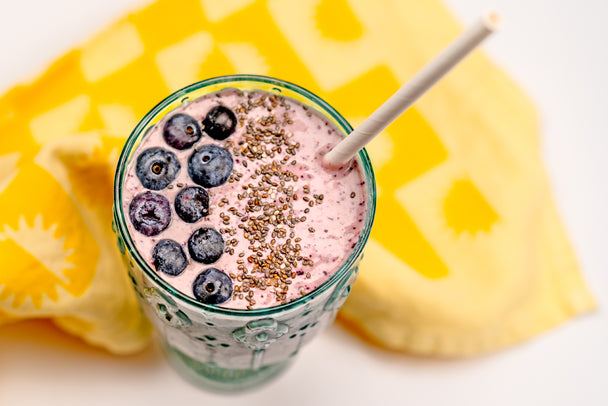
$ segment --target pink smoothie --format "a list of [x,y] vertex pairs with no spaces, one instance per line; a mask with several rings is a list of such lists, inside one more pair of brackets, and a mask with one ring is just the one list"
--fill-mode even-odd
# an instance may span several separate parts
[[[149,237],[137,231],[131,221],[127,221],[130,235],[142,257],[154,270],[153,249],[160,240],[170,239],[182,246],[187,258],[187,266],[177,277],[158,272],[167,282],[185,294],[193,297],[193,283],[201,272],[211,267],[221,270],[232,278],[232,297],[218,306],[237,309],[265,308],[288,302],[308,293],[321,285],[339,269],[357,242],[364,223],[366,211],[365,181],[357,162],[353,160],[347,167],[336,170],[325,169],[321,162],[322,154],[341,140],[342,136],[333,124],[297,101],[263,92],[239,92],[235,90],[223,90],[186,103],[166,115],[144,138],[133,155],[124,185],[123,206],[126,214],[134,197],[148,191],[136,175],[135,164],[138,155],[151,147],[159,147],[176,154],[181,166],[175,178],[167,187],[152,192],[166,197],[171,207],[171,218],[168,226],[159,234]],[[189,175],[188,162],[191,155],[207,143],[226,148],[232,155],[233,169],[229,179],[219,186],[206,188],[209,196],[208,215],[193,223],[184,222],[176,215],[174,204],[177,194],[184,188],[197,185]],[[167,145],[163,137],[164,123],[175,114],[184,113],[202,123],[210,109],[218,105],[225,106],[234,112],[238,121],[235,131],[224,140],[211,139],[202,128],[202,137],[190,148],[179,150]],[[224,241],[223,252],[215,262],[206,264],[195,261],[188,250],[188,239],[200,227],[211,227],[220,232]]]

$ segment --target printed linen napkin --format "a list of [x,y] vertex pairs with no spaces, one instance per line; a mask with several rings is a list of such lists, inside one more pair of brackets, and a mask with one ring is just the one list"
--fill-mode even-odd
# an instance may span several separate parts
[[[461,29],[438,1],[274,0],[159,0],[123,18],[52,64],[40,77],[10,90],[0,100],[0,251],[0,324],[25,318],[46,317],[89,342],[121,354],[136,351],[146,344],[150,329],[137,307],[110,228],[113,172],[121,146],[139,118],[170,93],[192,82],[215,76],[236,73],[266,74],[297,83],[327,100],[355,126],[457,35]],[[379,189],[377,221],[352,294],[341,315],[357,331],[387,348],[426,354],[461,355],[490,350],[528,338],[594,306],[557,216],[539,158],[538,131],[534,108],[517,87],[477,51],[368,147],[377,172]]]

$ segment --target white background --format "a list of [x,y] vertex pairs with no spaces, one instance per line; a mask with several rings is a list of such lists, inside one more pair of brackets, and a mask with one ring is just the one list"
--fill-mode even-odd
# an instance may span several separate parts
[[[492,8],[499,10],[505,21],[503,31],[486,43],[486,51],[520,83],[539,107],[543,125],[544,157],[561,211],[589,283],[601,307],[593,314],[581,317],[520,346],[477,359],[445,361],[413,358],[369,347],[336,324],[303,350],[294,366],[278,380],[262,390],[247,395],[224,397],[205,393],[184,382],[169,369],[156,346],[139,355],[125,358],[112,356],[34,322],[0,329],[0,405],[175,405],[180,404],[265,405],[283,403],[291,405],[342,404],[395,405],[608,405],[608,261],[606,257],[608,221],[608,176],[606,111],[608,90],[608,44],[608,2],[601,0],[570,1],[562,0],[448,0],[448,4],[463,23],[472,22],[480,12]],[[0,0],[0,93],[18,81],[31,77],[55,58],[138,3],[134,0]],[[6,138],[19,134],[0,134]]]

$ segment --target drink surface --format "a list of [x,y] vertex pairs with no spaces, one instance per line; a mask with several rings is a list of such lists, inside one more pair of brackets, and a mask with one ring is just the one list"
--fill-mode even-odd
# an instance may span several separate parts
[[260,91],[244,92],[227,89],[187,102],[161,119],[146,135],[132,156],[123,186],[123,209],[129,215],[128,230],[137,249],[146,262],[173,287],[202,302],[237,309],[265,308],[288,302],[316,289],[337,271],[355,246],[364,224],[366,209],[366,185],[356,160],[337,170],[323,168],[321,155],[342,140],[342,134],[330,121],[297,101]]

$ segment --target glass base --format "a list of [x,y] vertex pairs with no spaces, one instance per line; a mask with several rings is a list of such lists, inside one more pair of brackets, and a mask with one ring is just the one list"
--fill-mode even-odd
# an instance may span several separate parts
[[291,363],[293,357],[281,362],[262,367],[256,370],[250,369],[231,369],[219,367],[213,363],[206,363],[198,361],[186,355],[180,351],[164,343],[162,345],[164,352],[174,369],[186,380],[203,389],[225,394],[232,393],[236,393],[253,390],[264,385],[280,375]]

